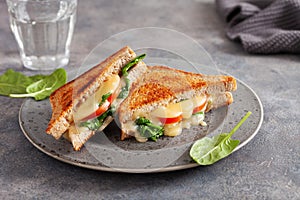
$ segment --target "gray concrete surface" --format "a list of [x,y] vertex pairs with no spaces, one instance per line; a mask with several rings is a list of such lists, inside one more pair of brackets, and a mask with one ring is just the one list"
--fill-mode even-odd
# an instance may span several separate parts
[[[296,199],[300,199],[300,99],[300,60],[299,55],[280,54],[276,55],[252,55],[245,53],[240,45],[227,39],[224,32],[224,23],[217,15],[213,1],[189,0],[184,1],[176,0],[153,0],[147,1],[129,0],[95,1],[79,1],[77,24],[71,48],[71,62],[67,70],[77,67],[97,43],[116,33],[132,28],[150,26],[171,28],[189,35],[202,44],[213,57],[219,68],[233,75],[247,84],[258,94],[262,101],[265,113],[264,121],[260,130],[254,139],[241,149],[225,159],[209,167],[200,167],[184,170],[164,173],[150,174],[132,174],[112,173],[90,170],[70,165],[56,160],[39,151],[25,138],[18,124],[18,113],[23,100],[0,96],[0,199]],[[1,75],[6,69],[10,68],[30,74],[34,73],[23,68],[20,62],[16,43],[9,28],[5,1],[1,0],[0,5],[0,69]]]

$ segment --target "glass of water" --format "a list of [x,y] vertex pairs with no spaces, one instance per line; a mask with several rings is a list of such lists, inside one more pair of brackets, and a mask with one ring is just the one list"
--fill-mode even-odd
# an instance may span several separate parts
[[21,59],[25,67],[34,70],[51,70],[57,68],[66,66],[69,61],[70,50],[69,50],[73,33],[76,18],[77,6],[77,0],[6,0],[10,17],[10,26],[18,44],[20,52]]

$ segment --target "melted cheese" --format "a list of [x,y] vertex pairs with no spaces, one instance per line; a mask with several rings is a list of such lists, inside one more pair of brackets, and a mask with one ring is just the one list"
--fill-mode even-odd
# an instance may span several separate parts
[[205,111],[207,104],[207,97],[203,94],[195,97],[191,99],[185,100],[177,103],[171,104],[166,107],[160,107],[152,112],[150,115],[152,119],[151,121],[157,125],[161,125],[161,123],[157,123],[157,120],[155,120],[155,116],[157,118],[173,118],[182,115],[183,119],[182,121],[176,123],[170,124],[165,124],[163,125],[164,129],[164,135],[173,137],[181,134],[183,128],[187,128],[188,130],[191,126],[200,125],[198,124],[203,125],[207,124],[203,121],[204,119],[204,114],[199,114],[193,115],[193,110],[198,107],[204,104],[205,104],[201,110],[203,112]]
[[153,111],[151,114],[153,116],[161,118],[172,118],[180,116],[182,113],[182,108],[180,104],[181,103],[174,103],[176,104],[171,104],[166,107],[160,107]]
[[[206,126],[206,123],[204,121],[204,112],[206,108],[207,104],[207,97],[204,95],[200,95],[191,99],[172,104],[170,104],[166,107],[160,107],[155,110],[149,114],[145,114],[145,112],[135,112],[133,118],[136,119],[140,117],[144,117],[150,120],[155,125],[163,126],[164,130],[164,135],[167,136],[173,137],[181,134],[183,129],[185,128],[189,129],[192,126],[199,125]],[[149,139],[141,136],[137,130],[137,126],[133,121],[129,121],[123,124],[122,130],[128,134],[134,136],[138,142],[145,142]],[[180,116],[182,114],[183,120],[176,123],[168,124],[162,124],[159,118],[171,118]],[[205,104],[202,109],[203,114],[193,114],[193,110],[197,107],[201,106],[201,105]]]
[[110,92],[113,93],[116,91],[119,86],[120,82],[120,78],[119,75],[113,75],[109,77],[108,78],[104,83],[103,81],[103,83],[97,91],[84,102],[81,105],[74,114],[74,121],[79,121],[87,116],[88,116],[96,111],[99,107],[99,103],[101,102],[102,98],[102,96]]
[[193,98],[192,99],[192,100],[194,107],[197,107],[204,104],[207,100],[207,97],[203,94],[196,96]]
[[[207,99],[205,95],[199,95],[193,98],[176,103],[172,104],[170,104],[166,107],[160,107],[153,111],[150,115],[161,118],[174,118],[179,116],[182,115],[182,117],[186,119],[191,117],[193,112],[194,108],[198,107],[204,104],[205,104]],[[204,111],[205,109],[206,108],[202,109]]]
[[189,118],[177,123],[172,124],[164,125],[164,135],[169,136],[176,136],[181,134],[182,133],[182,129],[186,128],[187,129],[191,128],[191,126],[201,125],[202,126],[206,126],[206,123],[202,120],[204,120],[204,114],[195,114],[197,115],[193,115]]
[[173,137],[181,134],[182,132],[182,122],[178,122],[178,123],[169,124],[165,124],[164,127],[164,135],[167,136]]
[[137,130],[134,135],[135,139],[139,142],[144,143],[142,142],[147,142],[148,140],[148,138],[141,136],[139,132]]
[[[114,107],[118,107],[126,97],[123,98],[119,98],[119,96],[114,100],[113,105]],[[125,79],[126,77],[125,76],[121,76],[120,81],[121,88],[125,87],[126,85]]]
[[195,107],[193,103],[193,100],[189,99],[191,100],[185,100],[181,102],[179,102],[180,105],[182,109],[182,117],[185,118],[190,118],[192,115],[194,107]]

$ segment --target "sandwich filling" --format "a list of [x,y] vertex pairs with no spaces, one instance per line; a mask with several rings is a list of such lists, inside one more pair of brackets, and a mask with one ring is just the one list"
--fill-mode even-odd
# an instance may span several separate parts
[[74,120],[78,127],[85,127],[92,131],[99,129],[102,125],[107,117],[112,115],[114,109],[111,105],[118,95],[120,90],[120,79],[119,75],[111,75],[102,85],[95,93],[95,94],[86,100],[78,109],[74,114]]
[[148,139],[156,141],[158,137],[162,136],[162,135],[174,137],[182,133],[182,129],[189,128],[194,125],[199,125],[206,126],[206,123],[204,122],[205,112],[212,100],[205,95],[201,94],[190,99],[184,100],[177,103],[172,103],[165,107],[161,106],[151,112],[147,114],[141,113],[136,113],[132,122],[125,123],[123,129],[128,133],[126,134],[134,133],[134,137],[140,142],[146,142]]
[[145,54],[137,57],[125,65],[122,69],[121,75],[118,74],[114,74],[108,77],[107,79],[96,92],[83,103],[74,113],[74,126],[76,127],[71,127],[69,131],[72,130],[72,132],[78,134],[87,130],[94,131],[98,130],[104,123],[106,119],[110,116],[112,116],[115,111],[115,109],[128,94],[130,87],[130,81],[127,77],[129,69],[137,64],[141,60],[145,57]]

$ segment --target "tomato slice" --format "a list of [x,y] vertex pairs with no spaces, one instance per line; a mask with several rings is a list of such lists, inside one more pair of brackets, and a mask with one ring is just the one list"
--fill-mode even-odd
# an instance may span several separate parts
[[86,117],[82,119],[82,121],[86,121],[90,119],[92,119],[101,115],[108,110],[112,103],[116,98],[118,96],[118,92],[117,91],[115,92],[108,97],[106,101],[104,101],[104,102],[97,110]]
[[111,105],[113,101],[117,98],[118,94],[117,90],[116,92],[115,92],[108,97],[107,101],[111,102],[110,103]]
[[92,119],[101,115],[106,111],[107,111],[111,104],[107,99],[97,110],[86,117],[82,119],[82,121],[86,121],[90,119]]
[[179,116],[171,118],[159,118],[160,122],[164,124],[171,124],[176,123],[182,120],[183,119],[182,115],[179,115]]
[[193,114],[197,113],[203,110],[206,104],[206,100],[202,105],[199,106],[194,108],[193,110]]

